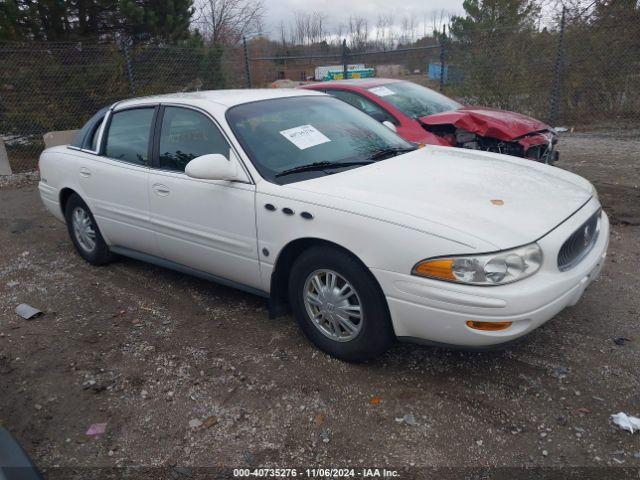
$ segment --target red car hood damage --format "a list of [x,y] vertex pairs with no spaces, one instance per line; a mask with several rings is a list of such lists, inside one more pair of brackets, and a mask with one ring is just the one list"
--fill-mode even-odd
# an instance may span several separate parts
[[442,126],[451,125],[484,137],[490,137],[505,141],[518,141],[526,149],[533,145],[544,143],[550,140],[547,135],[535,135],[541,132],[553,132],[552,127],[531,117],[513,112],[480,107],[463,107],[457,110],[449,111],[418,118],[424,126]]

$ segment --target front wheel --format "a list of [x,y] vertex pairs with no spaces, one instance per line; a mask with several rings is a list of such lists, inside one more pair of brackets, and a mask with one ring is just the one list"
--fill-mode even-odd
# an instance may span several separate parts
[[336,248],[322,246],[312,248],[303,253],[294,263],[289,280],[289,297],[293,312],[301,328],[309,340],[326,353],[341,359],[355,362],[366,361],[383,353],[393,342],[394,336],[384,295],[370,272],[362,264],[349,254]]

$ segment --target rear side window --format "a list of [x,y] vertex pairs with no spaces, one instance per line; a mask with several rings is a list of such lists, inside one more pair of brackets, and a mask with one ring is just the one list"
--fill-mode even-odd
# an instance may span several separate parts
[[327,90],[327,93],[350,104],[369,115],[380,122],[387,121],[397,124],[397,120],[382,108],[370,100],[359,94],[347,91],[339,90]]
[[183,172],[187,163],[199,156],[218,153],[228,158],[230,147],[225,138],[211,120],[204,115],[191,109],[176,107],[166,107],[164,111],[160,140],[159,155],[159,169]]
[[114,113],[111,118],[105,148],[105,156],[111,158],[128,162],[133,164],[142,165],[147,164],[148,156],[149,142],[154,115],[154,108],[138,108],[136,109],[126,110]]
[[88,149],[96,153],[99,147],[98,143],[99,137],[99,132],[100,128],[104,122],[104,118],[102,118],[94,127],[89,133],[85,139],[83,146],[84,149]]
[[105,107],[92,116],[76,135],[71,145],[75,147],[87,150],[97,151],[98,131],[104,120],[104,118],[109,107]]

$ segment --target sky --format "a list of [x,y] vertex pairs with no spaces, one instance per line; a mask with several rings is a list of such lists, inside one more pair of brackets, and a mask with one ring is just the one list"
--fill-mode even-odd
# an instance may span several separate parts
[[266,13],[264,27],[267,34],[273,37],[277,37],[281,20],[287,25],[292,22],[296,11],[307,12],[319,11],[327,15],[327,26],[332,33],[340,23],[345,24],[351,15],[367,18],[370,30],[374,28],[379,15],[392,15],[395,23],[399,26],[403,17],[413,17],[418,26],[417,30],[421,34],[425,31],[429,33],[433,30],[433,17],[440,18],[442,10],[447,15],[463,13],[462,0],[319,0],[264,0]]

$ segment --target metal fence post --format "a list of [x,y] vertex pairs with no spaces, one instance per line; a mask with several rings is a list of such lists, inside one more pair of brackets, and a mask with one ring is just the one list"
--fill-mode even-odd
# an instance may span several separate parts
[[247,42],[246,44],[246,39],[243,35],[242,39],[243,45],[244,60],[245,62],[245,68],[246,84],[247,88],[252,88],[252,83],[249,60]]
[[342,46],[342,54],[343,74],[343,78],[344,80],[348,79],[348,61],[347,46],[346,39],[343,39]]
[[123,45],[123,51],[126,63],[127,72],[131,93],[133,97],[137,96],[136,90],[136,84],[134,74],[133,64],[130,53],[129,46],[129,39],[125,38],[122,43]]
[[565,24],[566,8],[563,6],[561,18],[559,35],[558,40],[554,79],[551,93],[549,119],[549,123],[553,126],[557,119],[559,110],[559,101],[563,66],[564,60],[564,36]]
[[439,90],[442,94],[444,92],[445,84],[445,72],[446,66],[445,62],[446,54],[446,34],[443,30],[443,34],[440,37],[440,77]]

